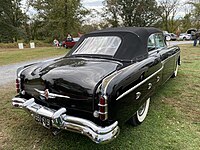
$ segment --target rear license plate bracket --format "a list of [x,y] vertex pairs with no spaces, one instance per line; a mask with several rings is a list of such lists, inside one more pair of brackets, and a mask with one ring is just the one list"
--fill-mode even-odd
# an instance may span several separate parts
[[50,129],[52,127],[52,123],[51,119],[41,115],[37,114],[35,116],[35,121],[41,124],[46,128]]

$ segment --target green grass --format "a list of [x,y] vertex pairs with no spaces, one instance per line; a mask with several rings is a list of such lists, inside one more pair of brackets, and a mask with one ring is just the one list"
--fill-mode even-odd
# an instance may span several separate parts
[[50,131],[37,124],[29,115],[22,110],[12,108],[11,103],[11,99],[15,94],[14,83],[0,89],[0,149],[20,149],[24,150],[35,149],[41,149],[48,150],[52,149],[64,150],[68,149],[72,150],[81,149],[87,150],[92,149],[110,150],[111,149],[115,150],[117,149],[122,150],[127,149],[134,150],[200,150],[200,83],[200,47],[194,47],[187,45],[183,45],[181,48],[182,66],[179,68],[178,77],[171,79],[160,88],[152,98],[149,112],[147,117],[141,126],[133,127],[127,124],[123,125],[119,136],[112,142],[106,145],[97,145],[84,136],[79,134],[66,131],[61,132],[58,136],[53,136]]
[[29,48],[21,50],[17,49],[0,49],[0,65],[4,65],[11,64],[19,62],[38,59],[42,59],[44,58],[60,56],[66,54],[68,50],[67,50],[64,48],[58,49],[51,47],[45,47],[43,48],[39,48],[31,49]]

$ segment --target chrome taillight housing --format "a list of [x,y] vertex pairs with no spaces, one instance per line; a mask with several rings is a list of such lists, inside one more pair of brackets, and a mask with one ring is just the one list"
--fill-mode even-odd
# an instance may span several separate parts
[[99,104],[98,102],[99,110],[99,116],[100,120],[104,121],[108,119],[108,109],[107,96],[101,96],[99,99]]
[[16,89],[17,93],[19,93],[21,88],[21,80],[22,79],[18,78],[16,80]]

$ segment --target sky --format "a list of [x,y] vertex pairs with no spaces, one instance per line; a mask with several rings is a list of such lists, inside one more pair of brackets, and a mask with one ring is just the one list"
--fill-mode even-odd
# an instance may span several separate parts
[[82,2],[83,6],[89,9],[95,9],[100,10],[103,6],[102,2],[104,1],[102,0],[82,0]]
[[[90,9],[95,9],[100,12],[101,12],[102,7],[103,9],[103,4],[101,3],[105,0],[81,0],[82,3],[85,8]],[[179,18],[184,16],[186,8],[187,9],[188,9],[186,5],[183,5],[186,1],[189,1],[187,0],[179,0],[180,3],[182,3],[182,6],[180,10],[178,12],[176,18]],[[36,13],[37,12],[32,9],[30,9],[29,14],[31,15]],[[26,0],[22,0],[22,3],[25,4]],[[95,18],[91,19],[93,18],[90,19],[94,21],[91,22],[95,22]],[[158,1],[160,0],[156,0]]]
[[[103,4],[101,3],[105,0],[83,0],[81,1],[83,5],[83,6],[87,8],[88,9],[95,9],[99,11],[100,13],[102,8],[103,8]],[[188,11],[189,9],[187,4],[187,6],[183,4],[185,3],[189,0],[179,0],[179,1],[182,6],[176,15],[176,18],[179,18],[184,16],[187,9]],[[98,23],[98,19],[94,18],[95,19],[90,19],[90,22],[95,22],[97,20]],[[156,0],[159,1],[161,0]]]
[[[85,8],[90,9],[95,9],[99,11],[101,11],[102,7],[103,9],[103,3],[102,5],[103,0],[81,0],[82,3]],[[35,14],[37,12],[35,11],[31,8],[29,11],[30,16],[31,14]],[[25,5],[27,0],[22,0],[22,4]]]
[[[84,6],[89,9],[92,9],[101,10],[103,6],[102,2],[104,1],[102,0],[82,0],[82,2],[83,6]],[[181,2],[183,6],[182,8],[183,9],[179,11],[178,15],[180,16],[184,15],[186,7],[185,9],[184,4],[186,1],[189,1],[187,0],[179,0],[180,4]]]

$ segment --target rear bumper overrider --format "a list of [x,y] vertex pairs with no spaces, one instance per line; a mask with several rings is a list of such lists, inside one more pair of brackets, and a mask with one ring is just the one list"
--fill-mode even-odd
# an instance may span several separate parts
[[58,110],[51,109],[47,107],[35,103],[35,99],[33,98],[27,100],[27,99],[16,97],[12,99],[12,104],[13,106],[27,110],[30,112],[31,116],[35,117],[36,115],[40,115],[48,118],[51,119],[52,125],[52,127],[54,127],[58,129],[62,129],[80,133],[85,135],[89,137],[90,139],[96,143],[106,143],[116,138],[119,133],[120,130],[118,126],[118,122],[116,121],[112,124],[110,126],[102,127],[97,125],[91,121],[85,119],[67,115],[66,112],[68,111],[64,108],[61,108]]

